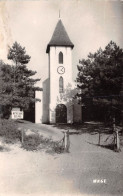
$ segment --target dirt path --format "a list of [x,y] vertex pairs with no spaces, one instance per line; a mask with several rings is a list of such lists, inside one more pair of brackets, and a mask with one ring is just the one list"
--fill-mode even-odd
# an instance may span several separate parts
[[[98,139],[96,135],[83,134],[81,135],[71,135],[70,138],[71,144],[70,153],[58,154],[49,154],[44,151],[32,152],[26,151],[19,147],[19,145],[9,146],[10,151],[0,152],[0,196],[15,196],[19,196],[27,195],[31,196],[50,195],[55,195],[59,196],[64,195],[89,195],[100,196],[105,195],[109,196],[112,195],[121,196],[123,192],[123,152],[119,153],[116,153],[110,150],[96,146]],[[102,184],[93,183],[93,179],[106,179],[106,183]],[[51,131],[45,127],[46,128],[45,132]]]

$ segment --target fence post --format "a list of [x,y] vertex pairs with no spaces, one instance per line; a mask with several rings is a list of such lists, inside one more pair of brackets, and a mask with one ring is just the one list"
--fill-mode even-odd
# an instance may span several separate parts
[[114,139],[114,149],[115,151],[117,141],[116,140],[116,132],[115,127],[116,129],[115,124],[115,116],[113,119],[113,127]]
[[113,119],[113,130],[114,132],[116,127],[115,124],[115,116]]
[[69,134],[69,130],[63,134],[65,134],[65,151],[68,152],[69,152],[70,144]]
[[24,130],[22,128],[21,133],[21,141],[23,145],[24,139]]
[[99,138],[98,145],[100,145],[100,142],[101,134],[99,129]]
[[[115,135],[114,142],[114,150],[116,148],[116,151],[119,152],[120,152],[120,145],[119,132],[117,128],[116,127],[115,122],[115,118],[113,118],[113,130]],[[116,146],[117,147],[115,147],[115,146]]]
[[116,129],[116,148],[117,152],[120,152],[120,142],[118,129]]

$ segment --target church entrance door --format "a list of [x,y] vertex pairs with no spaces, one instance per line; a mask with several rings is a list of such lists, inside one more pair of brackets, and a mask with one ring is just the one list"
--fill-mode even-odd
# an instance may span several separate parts
[[60,104],[56,106],[56,123],[67,123],[67,108],[64,104]]

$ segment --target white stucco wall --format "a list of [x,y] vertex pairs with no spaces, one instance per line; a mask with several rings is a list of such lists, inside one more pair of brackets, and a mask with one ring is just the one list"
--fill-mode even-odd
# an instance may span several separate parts
[[74,104],[73,111],[73,122],[76,123],[81,123],[82,121],[82,111],[81,107],[82,109],[81,105],[77,104]]
[[[51,123],[55,123],[55,109],[57,104],[61,103],[65,104],[65,101],[61,100],[59,90],[59,80],[60,76],[62,76],[64,81],[64,89],[67,88],[68,84],[72,83],[72,49],[69,47],[50,47],[49,56],[49,60],[50,66],[49,64],[50,78],[50,112],[49,117],[50,115],[50,121]],[[59,66],[63,66],[65,69],[65,73],[63,74],[59,74],[57,71],[57,70]],[[62,52],[63,54],[63,64],[59,64],[59,53]]]
[[73,104],[67,107],[67,123],[68,123],[72,124],[73,122],[73,114],[74,116],[73,111],[73,106],[74,108]]
[[36,91],[35,93],[35,97],[38,99],[41,99],[41,102],[39,102],[39,101],[35,103],[35,123],[42,123],[42,93],[44,92],[40,91]]
[[[71,90],[69,89],[72,94],[75,90],[75,86],[72,80],[72,49],[69,47],[50,47],[50,50],[48,55],[49,61],[49,78],[44,81],[43,84],[42,89],[43,87],[43,92],[36,92],[36,98],[42,99],[41,100],[41,102],[37,102],[35,105],[35,122],[38,123],[56,123],[56,107],[58,104],[62,104],[66,105],[67,109],[67,123],[80,122],[81,122],[82,118],[82,114],[80,105],[78,105],[75,101],[73,102],[71,98],[70,100],[68,94],[66,97],[66,88],[68,91],[68,87],[70,83],[71,85]],[[62,76],[64,81],[64,94],[63,92],[61,97],[59,90],[59,80],[60,76]],[[63,74],[59,74],[57,70],[59,66],[63,66],[65,69],[65,73]],[[63,64],[59,64],[59,53],[62,52],[63,54]]]
[[43,107],[42,110],[43,110],[42,117],[42,123],[49,123],[49,105],[50,91],[49,86],[50,88],[49,83],[49,78],[47,79],[43,82],[43,91],[42,104],[43,104],[42,107]]

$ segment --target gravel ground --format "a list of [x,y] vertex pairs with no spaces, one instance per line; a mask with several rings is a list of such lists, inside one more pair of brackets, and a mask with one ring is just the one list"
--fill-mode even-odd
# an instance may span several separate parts
[[[31,196],[50,195],[55,195],[59,196],[66,195],[85,196],[89,195],[94,196],[111,196],[109,195],[121,196],[123,193],[123,152],[117,153],[109,149],[104,148],[97,146],[98,140],[98,135],[92,135],[85,133],[81,135],[70,135],[70,153],[57,154],[53,153],[49,153],[44,150],[34,152],[25,150],[21,148],[19,143],[15,145],[5,145],[2,151],[0,151],[0,196],[23,196],[27,195]],[[60,132],[64,130],[55,129],[48,125],[35,125],[33,124],[30,126],[39,131],[46,136],[51,136],[56,139],[61,138],[63,134]],[[106,183],[92,183],[96,179],[106,179]]]

